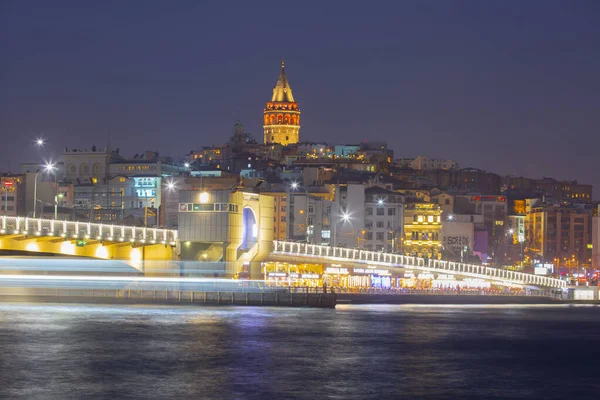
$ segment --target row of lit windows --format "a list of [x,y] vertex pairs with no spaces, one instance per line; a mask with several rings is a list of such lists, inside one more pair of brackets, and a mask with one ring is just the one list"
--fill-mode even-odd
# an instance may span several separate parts
[[144,165],[128,165],[124,166],[120,166],[119,169],[121,171],[154,171],[156,170],[156,166]]
[[435,241],[439,240],[439,233],[437,232],[420,232],[412,231],[410,237],[413,240],[431,240]]
[[425,216],[421,215],[414,215],[413,219],[415,223],[416,222],[422,223],[426,220],[428,223],[441,222],[441,218],[438,214],[438,216],[428,215],[426,219]]
[[[385,215],[385,207],[377,207],[376,210],[376,215],[381,216]],[[388,208],[387,210],[387,214],[388,216],[392,216],[396,215],[395,211],[397,210],[394,208]],[[373,207],[367,207],[366,210],[366,215],[371,216],[373,215]]]
[[192,203],[179,203],[179,212],[238,212],[240,207],[236,204],[222,203],[204,204]]
[[[385,221],[376,221],[376,227],[379,228],[385,228]],[[367,229],[371,229],[373,226],[373,221],[366,221],[365,224],[365,228]],[[389,221],[387,221],[387,228],[392,229],[392,225],[394,225]]]
[[[384,239],[385,232],[376,232],[375,235],[375,240],[381,241],[382,240],[386,240],[386,239]],[[367,232],[366,236],[366,240],[373,240],[373,232]],[[387,241],[388,240],[393,240],[393,233],[391,232],[387,232]]]

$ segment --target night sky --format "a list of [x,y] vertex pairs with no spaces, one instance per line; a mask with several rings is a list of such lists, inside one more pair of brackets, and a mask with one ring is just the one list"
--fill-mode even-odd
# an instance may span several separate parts
[[[595,197],[600,198],[600,175],[596,174],[600,118],[600,1],[368,1],[267,1],[56,1],[0,0],[0,135],[3,147],[0,169],[17,171],[19,162],[55,157],[66,147],[105,146],[110,131],[112,147],[127,155],[158,149],[163,155],[180,156],[197,146],[224,143],[238,115],[248,132],[262,142],[262,112],[279,74],[281,56],[285,57],[289,81],[302,111],[301,140],[347,143],[378,139],[387,141],[397,157],[423,156],[455,159],[461,164],[495,172],[534,177],[551,176],[595,184]],[[34,149],[33,139],[42,134],[50,144],[41,154]]]

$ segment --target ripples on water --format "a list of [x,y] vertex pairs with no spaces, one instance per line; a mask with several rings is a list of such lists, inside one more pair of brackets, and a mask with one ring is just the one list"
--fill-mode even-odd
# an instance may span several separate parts
[[600,339],[600,307],[460,306],[340,306],[335,310],[225,307],[221,308],[37,305],[0,304],[0,398],[167,398],[248,399],[417,399],[504,399],[509,398],[538,399],[596,399],[600,385],[597,374]]

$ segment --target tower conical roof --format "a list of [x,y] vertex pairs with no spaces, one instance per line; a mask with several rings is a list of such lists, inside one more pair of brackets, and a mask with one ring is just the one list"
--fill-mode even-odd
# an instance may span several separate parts
[[282,58],[281,71],[277,83],[273,91],[272,101],[281,102],[295,102],[292,94],[292,90],[287,80],[284,67],[284,61]]

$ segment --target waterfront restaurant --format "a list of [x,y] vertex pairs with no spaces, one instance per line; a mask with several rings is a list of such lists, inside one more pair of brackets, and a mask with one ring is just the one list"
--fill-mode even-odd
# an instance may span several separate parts
[[322,273],[323,267],[319,264],[293,264],[282,262],[267,262],[263,264],[263,274],[265,281],[269,284],[279,286],[314,287],[323,286]]
[[280,286],[307,287],[321,287],[325,282],[329,288],[365,288],[388,289],[395,288],[425,290],[489,289],[493,286],[490,282],[482,279],[456,277],[451,274],[442,274],[411,270],[404,270],[370,265],[362,267],[352,267],[345,265],[333,263],[329,264],[294,264],[283,262],[264,262],[263,267],[263,275],[267,285]]

